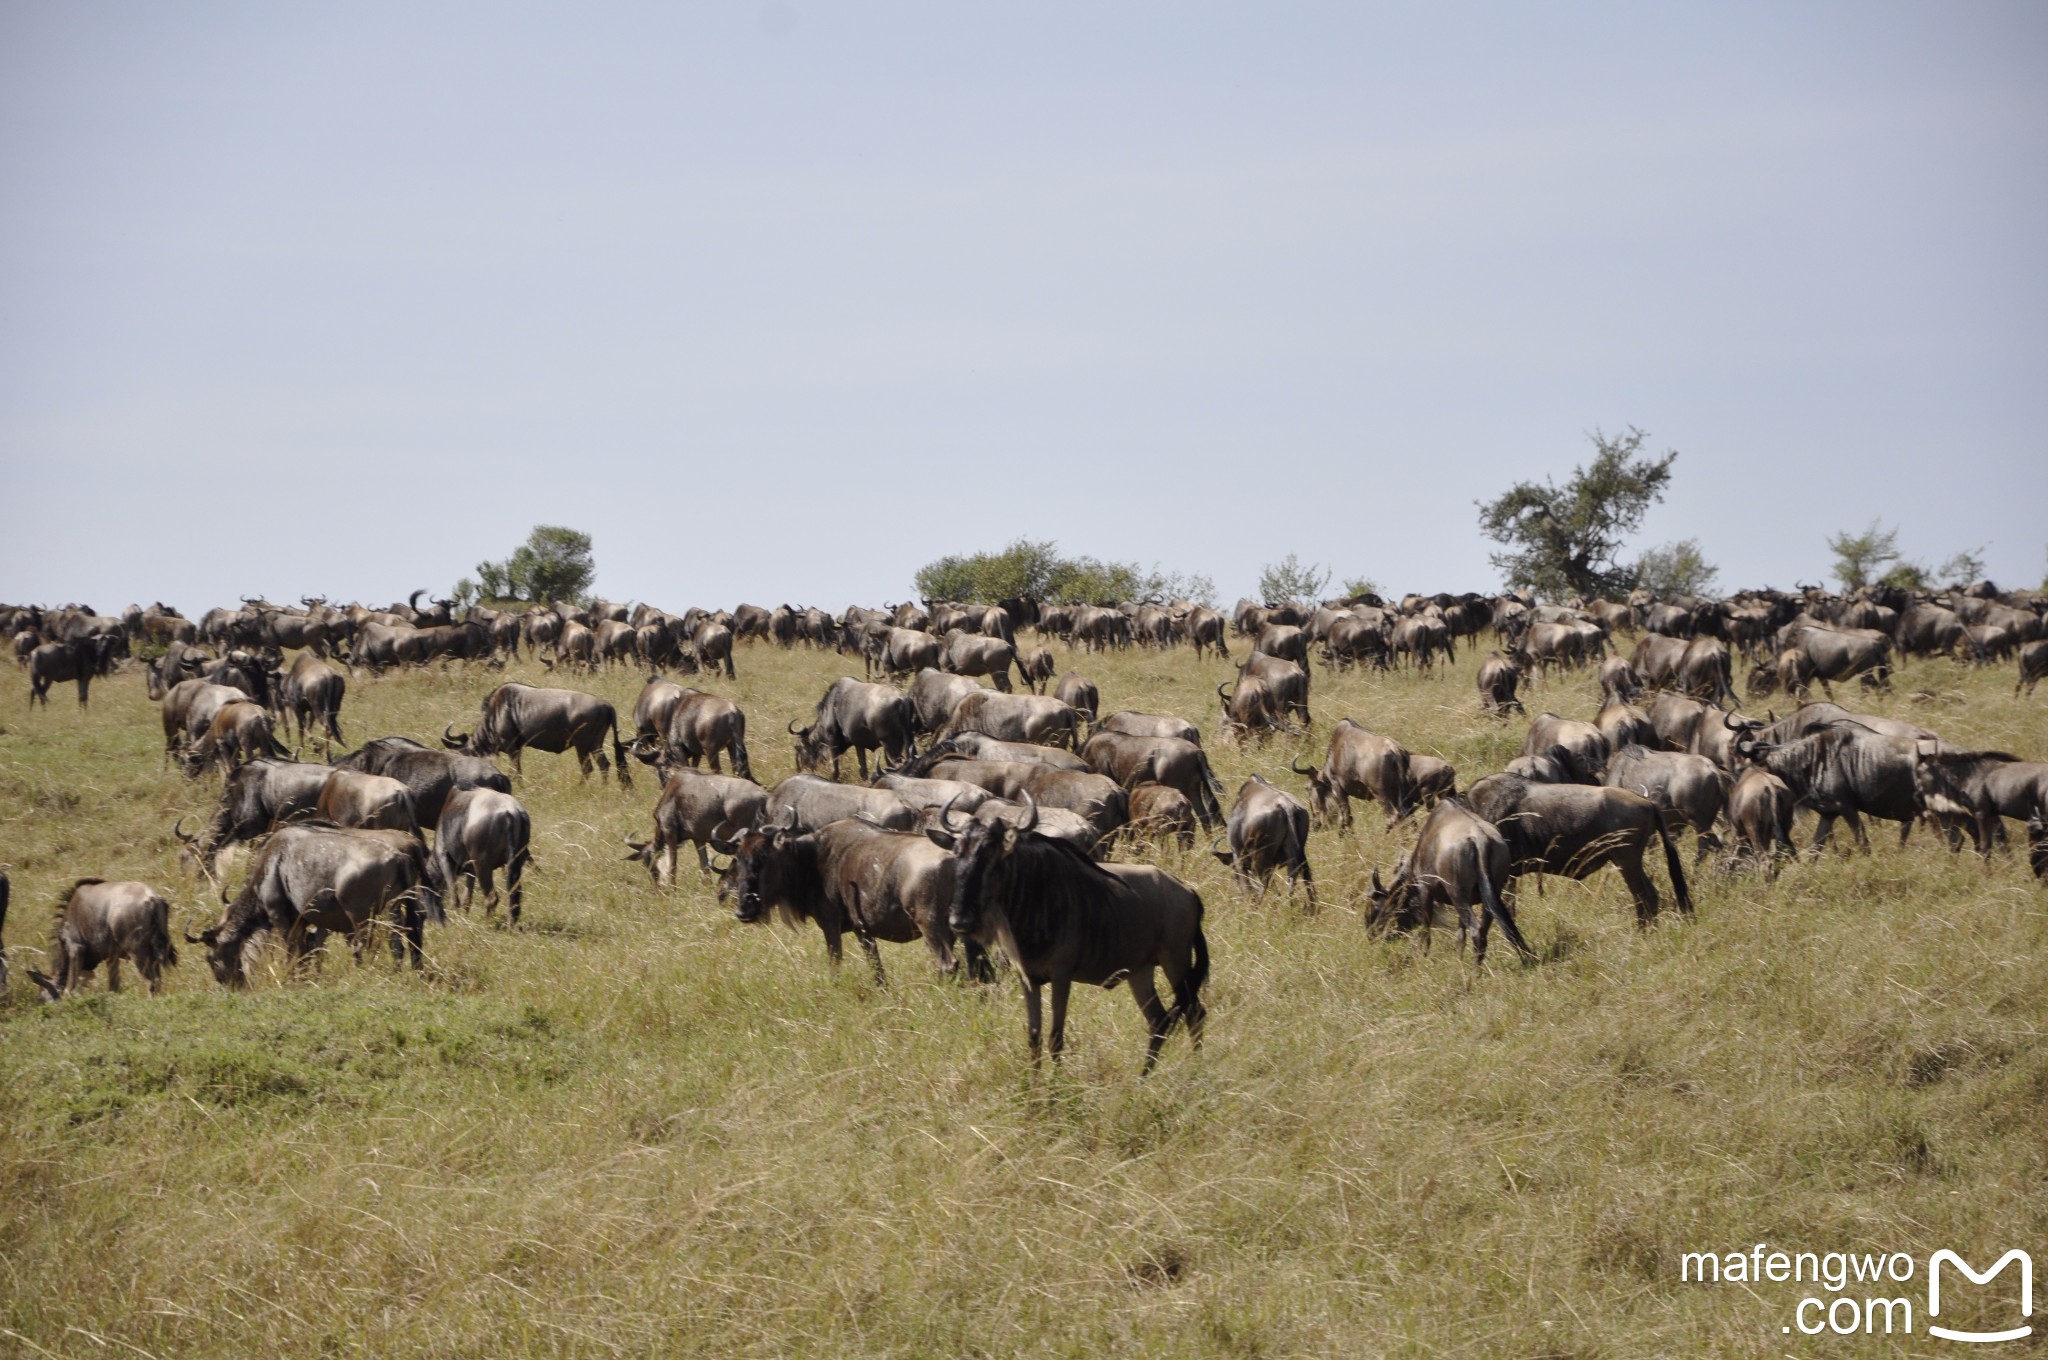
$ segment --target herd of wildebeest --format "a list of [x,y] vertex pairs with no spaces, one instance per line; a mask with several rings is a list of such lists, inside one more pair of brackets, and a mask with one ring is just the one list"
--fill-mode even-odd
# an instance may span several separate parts
[[[661,778],[651,835],[627,848],[666,887],[686,845],[742,921],[815,922],[835,963],[850,932],[881,977],[879,942],[925,942],[941,971],[988,981],[1004,958],[1023,980],[1031,1051],[1040,1052],[1042,988],[1051,984],[1056,1058],[1071,984],[1127,985],[1149,1024],[1148,1069],[1176,1023],[1199,1044],[1209,963],[1201,896],[1160,866],[1109,859],[1169,837],[1192,847],[1199,826],[1246,890],[1263,894],[1278,874],[1307,911],[1318,905],[1306,846],[1312,827],[1349,828],[1353,798],[1380,805],[1389,828],[1422,813],[1416,840],[1359,906],[1373,934],[1455,928],[1482,964],[1492,928],[1529,957],[1514,911],[1519,877],[1619,870],[1646,927],[1661,905],[1644,860],[1659,850],[1678,909],[1692,910],[1678,834],[1731,871],[1778,872],[1799,808],[1816,814],[1815,852],[1840,820],[1867,846],[1862,818],[1930,824],[1934,836],[1989,856],[2006,844],[2006,818],[2023,823],[2034,874],[2048,877],[2048,764],[1954,746],[1924,727],[1839,706],[1834,686],[1888,687],[1895,658],[1949,656],[1959,664],[2018,664],[2018,694],[2048,674],[2048,594],[1978,585],[1934,595],[1881,587],[1540,606],[1521,594],[1360,597],[1310,606],[1239,603],[1230,615],[1188,601],[1056,606],[1029,599],[824,610],[750,607],[672,615],[644,604],[502,610],[412,599],[384,610],[251,600],[191,620],[160,604],[103,617],[87,607],[0,607],[35,702],[68,680],[85,709],[94,679],[137,670],[161,709],[166,762],[224,779],[211,820],[175,834],[226,905],[219,923],[194,935],[220,984],[245,986],[244,949],[267,931],[297,960],[337,933],[360,955],[375,927],[388,930],[393,955],[421,965],[423,929],[452,897],[498,905],[497,875],[516,926],[533,827],[499,758],[520,774],[522,751],[565,752],[628,789],[636,762]],[[1196,723],[1183,715],[1102,710],[1096,687],[1042,645],[1057,638],[1075,652],[1188,646],[1238,665],[1223,685],[1215,740],[1260,743],[1277,731],[1309,728],[1313,667],[1434,670],[1463,647],[1491,649],[1478,671],[1479,709],[1505,722],[1521,712],[1524,680],[1561,668],[1596,667],[1603,704],[1593,722],[1536,715],[1518,759],[1459,788],[1459,772],[1347,717],[1335,723],[1320,767],[1291,762],[1307,800],[1254,773],[1227,808]],[[555,674],[623,665],[652,672],[628,719],[586,691],[501,683],[437,749],[394,735],[337,755],[350,677],[455,662],[497,667],[523,650]],[[80,878],[62,897],[44,971],[27,970],[45,1000],[71,992],[103,961],[115,988],[125,958],[155,987],[177,959],[165,894],[142,883]],[[866,676],[832,682],[807,725],[789,724],[800,771],[769,788],[753,781],[745,715],[732,700],[661,677],[734,673],[735,643],[857,652]],[[1782,693],[1796,708],[1765,721],[1739,715],[1738,673],[1751,703]],[[237,893],[220,881],[222,852],[246,843],[255,851]]]

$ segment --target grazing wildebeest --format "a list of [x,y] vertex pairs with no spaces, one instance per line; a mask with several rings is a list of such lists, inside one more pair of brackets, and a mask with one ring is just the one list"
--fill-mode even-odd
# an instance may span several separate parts
[[331,761],[331,766],[390,776],[405,784],[412,796],[416,813],[422,826],[437,824],[448,795],[457,789],[479,787],[510,793],[510,780],[489,758],[427,748],[404,737],[385,737],[367,743],[357,751]]
[[1685,654],[1687,643],[1685,639],[1657,632],[1647,632],[1639,638],[1629,663],[1641,686],[1658,689],[1674,685],[1679,665]]
[[1286,711],[1271,685],[1259,677],[1241,675],[1233,689],[1226,691],[1225,683],[1218,683],[1217,692],[1222,702],[1222,716],[1218,736],[1254,736],[1262,741],[1286,726]]
[[251,700],[235,699],[220,705],[203,735],[185,758],[184,771],[188,777],[195,777],[211,764],[218,763],[227,770],[258,757],[291,758],[292,753],[275,739],[270,714],[259,704]]
[[1408,766],[1410,799],[1413,807],[1432,807],[1441,800],[1456,795],[1456,772],[1451,763],[1437,756],[1410,752]]
[[480,882],[487,918],[499,901],[493,874],[504,871],[510,923],[517,926],[522,911],[524,874],[530,863],[531,822],[528,813],[513,795],[488,789],[470,789],[453,792],[446,801],[438,824],[430,867],[441,892],[452,901],[461,887],[463,906],[469,905]]
[[[962,732],[940,742],[934,748],[947,754],[982,760],[1030,762],[1044,764],[1062,770],[1092,771],[1094,767],[1081,756],[1061,748],[1026,742],[1005,741],[976,732]],[[904,765],[903,772],[911,773],[911,765]]]
[[279,687],[279,696],[284,709],[295,716],[297,727],[297,746],[303,750],[308,727],[317,724],[323,731],[323,753],[331,754],[333,743],[345,740],[339,725],[339,713],[346,691],[345,676],[310,650],[298,656]]
[[[1975,814],[1968,827],[1982,853],[2008,841],[2002,819],[2009,818],[2024,822],[2039,812],[2048,811],[2048,763],[2023,761],[2000,751],[1959,751],[1922,744],[1916,776],[1922,787],[1923,800],[1932,804],[1943,796],[1942,782],[1953,785],[1954,796]],[[1953,827],[1958,824],[1953,814],[1942,814],[1942,821]],[[1958,843],[1952,833],[1951,845]]]
[[683,687],[655,673],[650,675],[635,702],[633,717],[637,744],[648,741],[658,743],[665,739],[674,709],[685,692]]
[[1609,699],[1595,716],[1594,724],[1607,740],[1611,752],[1633,743],[1656,749],[1662,749],[1662,742],[1654,723],[1648,714],[1625,701]]
[[1084,745],[1080,754],[1095,771],[1115,780],[1127,790],[1144,781],[1157,782],[1179,790],[1192,803],[1205,828],[1223,819],[1218,797],[1222,787],[1200,746],[1177,738],[1134,736],[1116,732],[1098,731]]
[[1081,717],[1074,709],[1056,699],[1044,696],[1004,694],[979,689],[961,699],[937,735],[942,739],[961,733],[977,732],[1006,741],[1017,741],[1079,749]]
[[1444,619],[1426,614],[1401,618],[1394,626],[1389,642],[1389,649],[1395,660],[1406,654],[1413,668],[1433,671],[1437,652],[1441,652],[1446,663],[1455,663],[1455,642]]
[[891,830],[912,830],[917,820],[917,809],[892,791],[838,783],[814,775],[796,774],[774,785],[757,825],[780,824],[793,817],[795,828],[814,831],[837,820],[858,817]]
[[1771,878],[1776,876],[1778,858],[1797,855],[1790,836],[1795,809],[1795,799],[1786,783],[1767,771],[1754,765],[1745,768],[1730,790],[1726,812],[1733,831],[1737,859],[1765,865]]
[[2026,643],[2019,651],[2019,677],[2015,689],[2016,699],[2024,691],[2027,696],[2031,697],[2039,681],[2048,675],[2048,638]]
[[473,756],[510,755],[516,773],[522,774],[521,753],[528,747],[553,754],[575,749],[584,779],[589,777],[594,762],[600,773],[608,768],[603,746],[608,733],[616,760],[616,774],[621,788],[630,787],[631,779],[626,746],[619,737],[616,711],[610,703],[588,693],[507,683],[490,691],[482,701],[480,719],[473,733],[454,735],[451,723],[444,729],[443,746]]
[[1179,841],[1183,849],[1191,849],[1194,843],[1197,821],[1195,806],[1177,789],[1153,782],[1140,782],[1127,791],[1130,821],[1120,831],[1133,838],[1160,838],[1171,835]]
[[1630,703],[1642,692],[1643,682],[1627,659],[1614,655],[1603,661],[1599,671],[1599,682],[1603,700]]
[[1313,727],[1313,721],[1308,708],[1310,681],[1306,668],[1291,661],[1254,652],[1239,670],[1240,685],[1246,679],[1257,678],[1267,685],[1273,697],[1274,712],[1281,718],[1298,717],[1305,727]]
[[1356,798],[1380,803],[1386,810],[1387,825],[1390,829],[1415,810],[1408,751],[1391,738],[1372,732],[1348,717],[1336,724],[1321,769],[1302,767],[1297,759],[1290,760],[1290,769],[1309,778],[1316,820],[1320,825],[1348,830],[1352,824],[1350,800]]
[[1171,737],[1200,746],[1199,730],[1194,724],[1180,718],[1129,711],[1118,711],[1094,723],[1094,732],[1111,732],[1144,737]]
[[832,778],[839,779],[843,754],[850,748],[855,752],[861,779],[868,778],[867,752],[879,750],[882,761],[899,763],[915,753],[916,708],[911,699],[892,687],[842,677],[832,683],[815,708],[813,724],[799,729],[792,718],[787,728],[796,739],[797,766],[807,773],[819,773],[829,758]]
[[1658,892],[1643,868],[1643,856],[1653,837],[1661,840],[1677,906],[1689,916],[1693,908],[1675,843],[1655,802],[1624,789],[1587,787],[1575,784],[1537,784],[1506,773],[1477,780],[1465,794],[1471,810],[1497,827],[1508,842],[1516,875],[1532,870],[1581,880],[1609,863],[1620,872],[1634,900],[1638,924],[1648,926],[1660,910]]
[[[787,817],[743,834],[733,855],[728,888],[739,920],[758,923],[773,912],[792,926],[807,918],[819,927],[834,967],[842,960],[844,934],[853,933],[870,961],[877,983],[886,980],[877,942],[908,943],[923,938],[943,973],[955,972],[954,935],[946,920],[954,889],[955,857],[919,833],[894,831],[855,819],[840,819],[814,831],[803,831]],[[978,950],[969,971],[982,974]]]
[[1498,651],[1492,651],[1480,667],[1477,676],[1477,687],[1480,694],[1482,712],[1504,716],[1510,712],[1524,712],[1524,706],[1517,696],[1521,675],[1518,668]]
[[874,640],[873,651],[866,653],[870,668],[879,667],[886,676],[914,675],[926,668],[936,668],[940,665],[941,653],[940,641],[925,631],[897,627],[877,628],[871,636]]
[[685,842],[693,843],[703,874],[712,873],[706,849],[730,856],[742,832],[762,824],[769,800],[768,792],[748,779],[700,771],[684,766],[668,766],[654,815],[654,836],[644,843],[625,838],[633,853],[628,858],[645,863],[658,888],[672,885],[678,848]]
[[347,829],[387,829],[420,836],[422,827],[408,786],[395,778],[344,768],[332,768],[310,811],[311,818]]
[[1332,622],[1323,642],[1323,657],[1325,664],[1341,671],[1363,662],[1370,662],[1377,671],[1389,670],[1389,630],[1384,622],[1352,613],[1340,616]]
[[1098,843],[1129,820],[1128,794],[1111,778],[1093,773],[1064,770],[1043,763],[977,759],[946,756],[921,773],[937,778],[954,779],[972,783],[1011,802],[1021,802],[1028,793],[1038,806],[1069,810],[1086,820],[1094,828]]
[[1696,864],[1720,842],[1713,829],[1727,802],[1729,777],[1706,756],[1662,751],[1632,743],[1619,746],[1609,760],[1605,782],[1608,787],[1623,788],[1650,798],[1666,813],[1666,824],[1674,831],[1691,826],[1696,836]]
[[1304,852],[1310,821],[1308,808],[1290,794],[1255,774],[1241,786],[1225,827],[1228,851],[1212,850],[1218,859],[1232,867],[1241,880],[1262,893],[1275,870],[1286,870],[1290,895],[1297,880],[1306,887],[1307,911],[1314,912],[1318,905],[1313,876]]
[[1564,747],[1574,774],[1574,782],[1592,785],[1601,783],[1610,751],[1608,740],[1597,726],[1579,720],[1565,719],[1552,712],[1544,712],[1534,719],[1526,738],[1522,754],[1528,756],[1547,754],[1555,747]]
[[27,970],[46,1000],[54,1000],[78,989],[101,962],[107,963],[108,990],[120,991],[120,960],[131,960],[152,994],[159,992],[163,969],[179,962],[169,929],[169,904],[162,894],[145,884],[88,877],[76,880],[58,901],[49,957],[54,975],[46,977],[35,969]]
[[1254,652],[1295,662],[1305,668],[1307,664],[1309,639],[1304,629],[1299,626],[1267,623],[1260,630],[1253,644]]
[[1060,677],[1054,691],[1054,697],[1073,708],[1090,722],[1094,722],[1099,712],[1099,693],[1094,682],[1079,674],[1070,672]]
[[441,899],[432,882],[424,848],[416,838],[386,830],[346,830],[318,824],[298,824],[279,828],[264,846],[245,885],[217,925],[185,940],[207,946],[207,959],[219,984],[237,989],[247,986],[243,955],[248,940],[262,928],[283,936],[289,956],[296,962],[312,949],[316,933],[344,932],[359,963],[371,924],[388,910],[395,910],[397,924],[390,942],[394,959],[409,954],[415,968],[423,966],[423,920],[443,921]]
[[1018,667],[1035,693],[1044,694],[1047,686],[1057,674],[1057,664],[1051,652],[1047,649],[1040,647],[1027,654],[1021,654],[1018,659]]
[[[1476,963],[1484,963],[1491,926],[1497,922],[1511,945],[1526,958],[1534,957],[1501,893],[1512,881],[1511,851],[1500,831],[1460,803],[1449,799],[1438,803],[1424,823],[1416,846],[1399,860],[1391,883],[1383,885],[1375,867],[1364,922],[1370,934],[1421,929],[1426,947],[1435,924],[1453,925],[1460,931],[1460,946],[1470,939]],[[1447,907],[1452,919],[1440,919]]]
[[227,775],[215,813],[204,829],[195,835],[182,832],[182,817],[174,827],[174,836],[183,841],[203,872],[211,877],[219,852],[267,834],[275,823],[290,821],[313,809],[334,767],[319,763],[256,759],[237,768]]
[[[1885,633],[1869,629],[1847,630],[1802,624],[1781,631],[1785,648],[1798,650],[1806,659],[1804,679],[1818,680],[1831,698],[1833,682],[1865,676],[1880,686],[1889,685],[1893,639]],[[1780,681],[1784,684],[1788,677],[1781,666]]]
[[[1000,943],[1016,967],[1024,990],[1028,1039],[1035,1064],[1040,1054],[1043,987],[1052,987],[1051,1051],[1056,1062],[1062,1056],[1069,990],[1075,982],[1110,987],[1125,981],[1148,1024],[1149,1038],[1144,1070],[1149,1071],[1175,1022],[1186,1022],[1193,1043],[1199,1047],[1204,1016],[1200,993],[1210,971],[1201,897],[1185,884],[1151,865],[1098,865],[1072,846],[1037,835],[1030,817],[1021,826],[977,821],[961,832],[955,843],[956,871],[948,922],[954,933],[986,945]],[[1170,1012],[1160,1004],[1154,982],[1154,969],[1163,970],[1177,1000]]]
[[90,635],[40,644],[30,653],[27,662],[31,687],[30,700],[31,708],[39,700],[47,710],[49,689],[56,683],[68,680],[76,681],[78,702],[81,709],[87,707],[91,680],[106,673],[116,639],[105,635]]

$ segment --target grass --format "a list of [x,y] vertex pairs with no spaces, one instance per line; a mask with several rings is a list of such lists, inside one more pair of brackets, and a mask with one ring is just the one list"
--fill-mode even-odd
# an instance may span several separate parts
[[[222,992],[192,946],[157,999],[130,988],[40,1006],[20,976],[46,938],[48,905],[75,876],[137,877],[169,892],[178,929],[211,922],[218,907],[177,859],[172,821],[205,811],[219,786],[162,770],[159,724],[135,674],[95,687],[92,710],[26,711],[24,681],[0,689],[0,860],[12,862],[14,983],[0,1009],[0,1355],[388,1355],[1783,1355],[1800,1287],[1680,1284],[1680,1253],[1748,1249],[1990,1252],[2048,1242],[2047,900],[2016,859],[1955,858],[1926,838],[1790,866],[1778,880],[1699,873],[1697,918],[1638,932],[1616,875],[1525,893],[1522,923],[1545,961],[1523,967],[1504,950],[1480,973],[1440,933],[1433,950],[1365,939],[1356,913],[1369,873],[1400,850],[1369,808],[1352,836],[1311,839],[1324,913],[1241,895],[1207,854],[1162,854],[1207,899],[1215,964],[1205,1050],[1174,1036],[1155,1075],[1138,1081],[1143,1028],[1125,993],[1076,992],[1065,1070],[1031,1070],[1016,992],[935,982],[920,945],[885,950],[891,985],[878,989],[856,960],[833,977],[817,936],[736,923],[689,867],[675,892],[656,893],[619,838],[646,834],[654,788],[579,782],[572,759],[533,755],[518,793],[535,815],[537,862],[522,931],[461,914],[431,935],[425,975],[328,956],[315,978],[281,979],[267,954],[248,994]],[[1452,760],[1465,783],[1517,753],[1523,728],[1479,717],[1468,656],[1448,679],[1315,676],[1319,738],[1343,714]],[[1916,718],[1961,744],[2048,751],[2044,707],[2011,699],[2009,675],[1912,664],[1879,710]],[[744,646],[737,682],[704,681],[747,709],[757,772],[771,781],[794,768],[783,722],[806,714],[844,659]],[[343,721],[352,738],[465,726],[495,674],[457,671],[353,681]],[[1073,658],[1113,706],[1177,712],[1214,731],[1214,685],[1229,669],[1182,653]],[[1254,769],[1300,792],[1287,760],[1319,754],[1317,737],[1213,752],[1230,791]],[[1530,707],[1591,716],[1588,677],[1536,691]],[[585,684],[629,711],[640,678],[624,671]]]

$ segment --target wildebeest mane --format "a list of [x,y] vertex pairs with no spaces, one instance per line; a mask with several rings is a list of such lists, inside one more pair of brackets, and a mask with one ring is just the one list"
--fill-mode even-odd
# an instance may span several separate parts
[[999,903],[1021,949],[1043,948],[1055,942],[1065,923],[1086,921],[1095,915],[1100,898],[1128,896],[1127,886],[1074,845],[1033,832],[1019,833],[1009,854]]

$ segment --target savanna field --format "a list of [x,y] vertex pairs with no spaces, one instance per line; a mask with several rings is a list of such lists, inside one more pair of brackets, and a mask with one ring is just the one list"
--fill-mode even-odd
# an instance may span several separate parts
[[[737,923],[684,851],[677,889],[660,893],[621,840],[647,836],[658,781],[640,766],[633,789],[579,778],[574,759],[529,752],[516,792],[534,815],[536,865],[520,930],[473,910],[429,931],[423,974],[331,948],[317,970],[287,978],[275,947],[254,956],[250,992],[222,990],[193,945],[154,999],[135,977],[45,1006],[28,983],[59,894],[81,875],[144,880],[168,892],[178,933],[217,921],[219,900],[180,858],[172,823],[206,816],[221,785],[164,767],[158,713],[132,663],[77,709],[68,684],[32,713],[20,672],[0,684],[0,853],[15,887],[6,936],[15,976],[0,1007],[0,1354],[65,1356],[563,1355],[1755,1356],[1966,1351],[1933,1338],[1782,1334],[1807,1286],[1680,1283],[1685,1251],[1994,1252],[2048,1242],[2048,895],[2011,853],[1986,862],[1879,822],[1868,856],[1840,848],[1767,879],[1691,863],[1697,918],[1668,911],[1640,932],[1618,874],[1524,884],[1519,917],[1539,960],[1498,947],[1481,971],[1454,941],[1368,940],[1359,920],[1368,882],[1416,833],[1359,804],[1352,834],[1317,831],[1308,845],[1325,909],[1243,893],[1205,849],[1147,851],[1203,893],[1213,963],[1204,1049],[1176,1030],[1152,1076],[1139,1080],[1145,1029],[1125,990],[1075,989],[1064,1068],[1032,1069],[1014,978],[990,987],[937,980],[922,944],[884,948],[886,987],[852,954],[835,976],[816,931]],[[1234,667],[1181,650],[1084,657],[1053,644],[1062,665],[1096,679],[1104,704],[1196,719],[1229,795],[1254,770],[1306,797],[1289,759],[1315,763],[1341,715],[1454,763],[1461,787],[1519,754],[1526,721],[1480,715],[1469,650],[1443,678],[1313,671],[1315,732],[1242,747],[1216,741],[1216,686]],[[2012,668],[1913,661],[1885,697],[1844,690],[1843,703],[1929,725],[1951,742],[2048,758],[2048,697],[2014,699]],[[502,678],[596,690],[629,715],[642,673],[568,679],[529,663],[352,678],[342,720],[351,742],[396,733],[431,743]],[[785,727],[858,658],[742,644],[738,680],[695,679],[745,708],[756,775],[769,784],[795,768]],[[1592,671],[1525,690],[1530,709],[1591,719],[1599,701]],[[2048,1353],[2039,1328],[1998,1353]],[[1967,1326],[1977,1301],[1959,1298],[1941,1319]]]

